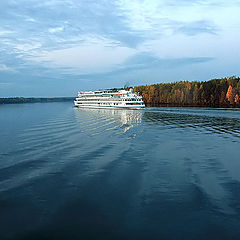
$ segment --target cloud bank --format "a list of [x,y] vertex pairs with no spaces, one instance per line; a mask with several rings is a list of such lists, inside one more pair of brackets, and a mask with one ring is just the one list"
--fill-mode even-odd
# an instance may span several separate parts
[[[175,0],[116,0],[110,1],[104,0],[94,1],[84,0],[80,1],[76,0],[24,0],[20,1],[10,0],[0,2],[0,53],[0,82],[7,79],[17,86],[21,84],[29,89],[29,93],[34,84],[41,86],[41,81],[50,86],[57,84],[69,90],[67,94],[72,94],[74,90],[72,84],[88,89],[93,87],[97,88],[103,86],[110,87],[119,86],[122,82],[131,80],[136,84],[146,84],[158,81],[172,81],[184,79],[190,79],[204,80],[214,77],[225,75],[239,75],[239,69],[236,64],[239,60],[240,48],[238,43],[240,20],[238,16],[240,8],[240,1],[190,0],[179,1]],[[62,88],[55,88],[53,94],[63,94]],[[40,86],[39,95],[43,92],[44,88]],[[11,87],[7,93],[4,89],[4,94],[11,94]]]

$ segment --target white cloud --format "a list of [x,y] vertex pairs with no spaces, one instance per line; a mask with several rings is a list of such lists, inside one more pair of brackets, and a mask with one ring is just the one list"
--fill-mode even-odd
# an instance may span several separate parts
[[159,22],[161,16],[159,8],[160,8],[160,4],[159,1],[155,0],[151,0],[147,1],[143,0],[143,1],[134,0],[130,1],[126,0],[119,0],[118,4],[120,8],[126,16],[129,21],[130,27],[135,30],[152,30],[156,22]]
[[64,27],[60,26],[62,27],[49,28],[48,31],[51,33],[55,33],[60,32],[64,30]]
[[223,26],[229,27],[233,25],[239,25],[240,21],[238,16],[240,6],[238,1],[233,1],[213,0],[215,1],[201,0],[190,1],[188,0],[179,1],[171,0],[130,0],[132,1],[124,0],[119,0],[118,3],[120,9],[121,9],[127,20],[128,25],[134,30],[147,32],[147,36],[158,38],[160,33],[161,36],[168,35],[174,32],[179,25],[202,21],[211,23],[222,29]]
[[25,44],[17,44],[13,47],[16,49],[21,52],[25,52],[32,51],[32,50],[40,48],[42,46],[41,43],[30,43],[32,44],[27,43]]
[[6,36],[13,33],[15,32],[11,30],[1,29],[0,30],[0,36]]
[[29,60],[35,61],[40,63],[49,65],[53,67],[60,67],[67,68],[81,74],[98,73],[112,70],[125,61],[129,57],[134,55],[137,51],[131,48],[121,46],[117,45],[106,39],[89,39],[80,45],[69,48],[59,50],[47,51],[36,57],[29,58]]
[[25,21],[29,22],[33,22],[33,23],[37,21],[35,19],[31,17],[27,17],[26,19],[25,17]]

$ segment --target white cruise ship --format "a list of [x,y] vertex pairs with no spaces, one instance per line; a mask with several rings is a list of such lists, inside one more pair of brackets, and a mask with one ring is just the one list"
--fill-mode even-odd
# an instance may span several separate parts
[[145,105],[143,101],[142,96],[139,95],[139,93],[133,92],[132,88],[123,89],[114,89],[98,91],[80,92],[78,92],[78,97],[74,100],[74,105],[78,107],[93,108],[126,108],[137,109],[145,107]]

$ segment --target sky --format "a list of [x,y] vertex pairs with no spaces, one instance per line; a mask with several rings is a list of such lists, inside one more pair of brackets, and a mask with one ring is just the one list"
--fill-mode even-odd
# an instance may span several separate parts
[[12,97],[17,96],[32,97],[75,96],[78,90],[84,91],[118,87],[122,87],[126,84],[133,86],[185,80],[194,81],[204,81],[219,77],[240,76],[240,0],[117,0],[0,0],[0,97]]

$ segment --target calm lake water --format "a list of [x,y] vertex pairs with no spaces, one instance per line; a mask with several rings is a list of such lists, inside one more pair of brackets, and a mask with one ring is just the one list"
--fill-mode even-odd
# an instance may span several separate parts
[[147,108],[143,110],[77,109],[70,103],[47,103],[0,105],[0,239],[114,239],[159,239],[163,240],[240,239],[240,110],[226,110],[187,108]]

